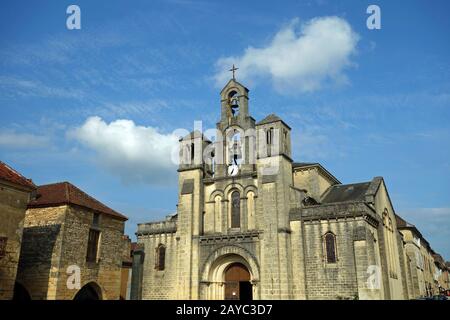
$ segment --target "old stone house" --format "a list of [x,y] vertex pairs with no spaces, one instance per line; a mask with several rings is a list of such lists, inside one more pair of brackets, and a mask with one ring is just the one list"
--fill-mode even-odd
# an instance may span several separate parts
[[406,269],[410,276],[409,297],[412,298],[416,298],[429,295],[429,289],[425,279],[430,277],[426,275],[425,263],[426,265],[426,259],[422,252],[428,245],[426,241],[418,229],[413,225],[409,223],[396,214],[397,226],[403,236],[404,244],[404,250],[407,261]]
[[23,239],[17,278],[32,299],[40,300],[45,299],[53,300],[82,299],[119,299],[121,290],[121,277],[124,247],[124,225],[127,218],[121,214],[111,209],[68,182],[38,186],[36,199],[31,201],[25,216]]
[[409,263],[406,268],[410,275],[409,297],[412,299],[441,294],[450,289],[450,285],[447,280],[450,271],[441,255],[437,254],[416,226],[397,215],[396,217],[398,228],[402,234],[404,239],[404,247],[406,258]]
[[343,184],[319,163],[294,163],[292,152],[291,128],[284,120],[273,114],[258,122],[249,114],[249,90],[232,78],[221,92],[220,119],[216,127],[214,142],[197,130],[180,140],[180,162],[177,212],[163,221],[138,224],[137,235],[138,247],[133,268],[134,298],[149,299],[407,299],[408,295],[402,236],[398,231],[394,207],[390,199],[384,179],[379,176],[362,183]]
[[446,268],[445,262],[443,258],[440,254],[434,253],[433,256],[435,267],[434,280],[434,284],[436,288],[436,293],[440,294],[447,290],[448,289],[447,284],[447,277],[448,275],[446,271],[447,267]]
[[121,277],[120,294],[120,300],[130,300],[131,281],[132,269],[132,243],[130,238],[126,235],[123,236],[122,259]]
[[4,163],[0,161],[0,300],[8,300],[14,298],[14,290],[16,287],[16,295],[20,293],[20,286],[16,282],[16,277],[22,239],[22,235],[23,225],[27,204],[34,194],[36,187],[32,181],[26,178],[16,171]]

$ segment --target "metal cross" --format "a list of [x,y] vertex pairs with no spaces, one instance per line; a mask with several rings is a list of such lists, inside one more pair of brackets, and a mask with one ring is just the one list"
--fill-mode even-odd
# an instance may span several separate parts
[[235,71],[239,69],[240,68],[236,68],[234,64],[233,64],[232,68],[228,71],[231,71],[233,76],[233,80],[235,80]]

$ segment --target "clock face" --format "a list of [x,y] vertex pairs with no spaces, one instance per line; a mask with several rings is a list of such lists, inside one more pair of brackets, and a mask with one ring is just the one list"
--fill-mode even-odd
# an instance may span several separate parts
[[228,173],[230,176],[234,176],[238,174],[239,170],[239,167],[235,164],[233,164],[228,166]]

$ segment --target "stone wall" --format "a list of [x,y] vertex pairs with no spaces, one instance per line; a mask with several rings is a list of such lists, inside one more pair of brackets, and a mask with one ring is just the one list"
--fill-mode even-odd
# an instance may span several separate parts
[[22,238],[23,224],[27,204],[30,198],[30,191],[19,189],[11,185],[0,183],[0,236],[6,245],[4,248],[4,255],[0,256],[0,300],[13,299],[14,287],[15,283],[21,247]]
[[329,187],[335,184],[335,183],[325,176],[318,166],[309,166],[304,168],[300,167],[294,168],[293,176],[294,186],[298,188],[307,190],[307,195],[313,197],[316,201],[320,201],[320,198]]
[[[142,295],[142,299],[147,300],[172,299],[176,299],[178,294],[177,281],[177,274],[184,270],[177,270],[177,242],[175,233],[164,233],[162,234],[151,234],[139,236],[138,242],[145,247],[145,256],[143,266]],[[156,269],[156,250],[161,244],[165,246],[165,267],[162,271]]]
[[65,206],[29,209],[26,213],[23,251],[21,257],[18,279],[23,283],[33,299],[55,299],[62,300],[73,299],[78,291],[77,289],[69,289],[67,285],[68,275],[67,270],[69,266],[79,266],[81,273],[81,287],[91,282],[96,283],[101,289],[102,299],[119,299],[122,259],[124,222],[103,214],[101,215],[98,227],[100,234],[98,257],[97,262],[86,262],[86,256],[89,230],[92,226],[93,217],[94,213],[90,210],[73,205]]
[[[303,227],[305,266],[306,264],[306,299],[380,299],[380,289],[369,290],[367,283],[369,274],[367,272],[370,265],[377,265],[378,256],[374,236],[374,228],[361,218],[312,221],[306,221]],[[336,263],[327,263],[323,236],[328,232],[332,232],[336,237],[336,247],[337,259]]]

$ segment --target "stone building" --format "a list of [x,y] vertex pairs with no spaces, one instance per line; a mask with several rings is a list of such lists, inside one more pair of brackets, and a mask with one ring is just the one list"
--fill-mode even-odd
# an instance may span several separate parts
[[441,255],[437,254],[432,248],[430,244],[421,233],[416,226],[405,220],[401,217],[397,215],[396,217],[398,228],[402,234],[404,239],[404,248],[406,259],[409,263],[405,266],[406,271],[410,273],[409,298],[413,299],[421,297],[425,297],[440,294],[450,289],[450,285],[448,282],[449,269]]
[[120,295],[120,300],[130,300],[131,281],[132,265],[132,247],[133,245],[130,238],[126,235],[123,236],[122,260],[121,276]]
[[127,218],[121,214],[111,209],[68,182],[38,186],[36,199],[30,202],[25,218],[22,248],[20,258],[17,278],[28,293],[31,299],[41,300],[94,299],[119,299],[121,288],[121,274],[124,245],[124,225]]
[[429,292],[425,280],[426,277],[425,272],[425,258],[423,254],[424,247],[429,246],[420,232],[416,227],[397,215],[396,214],[397,226],[403,236],[404,242],[404,250],[407,260],[406,269],[410,275],[409,298],[417,298],[427,296]]
[[14,295],[14,288],[18,294],[20,289],[20,285],[16,285],[16,277],[22,239],[23,223],[28,202],[34,194],[36,187],[31,180],[26,178],[16,171],[4,163],[0,161],[0,300],[12,299]]
[[446,291],[449,287],[447,285],[447,276],[448,278],[447,268],[445,264],[445,262],[441,255],[434,253],[433,255],[435,267],[435,271],[434,276],[435,287],[437,287],[437,294],[441,294]]
[[408,299],[408,285],[404,257],[402,236],[398,230],[394,210],[383,178],[377,177],[365,182],[344,185],[319,163],[294,163],[292,155],[291,127],[274,113],[258,122],[249,114],[249,90],[233,78],[221,91],[220,119],[217,124],[215,141],[196,130],[180,140],[180,162],[177,212],[163,221],[139,224],[136,235],[139,248],[133,261],[133,298],[141,299]]

